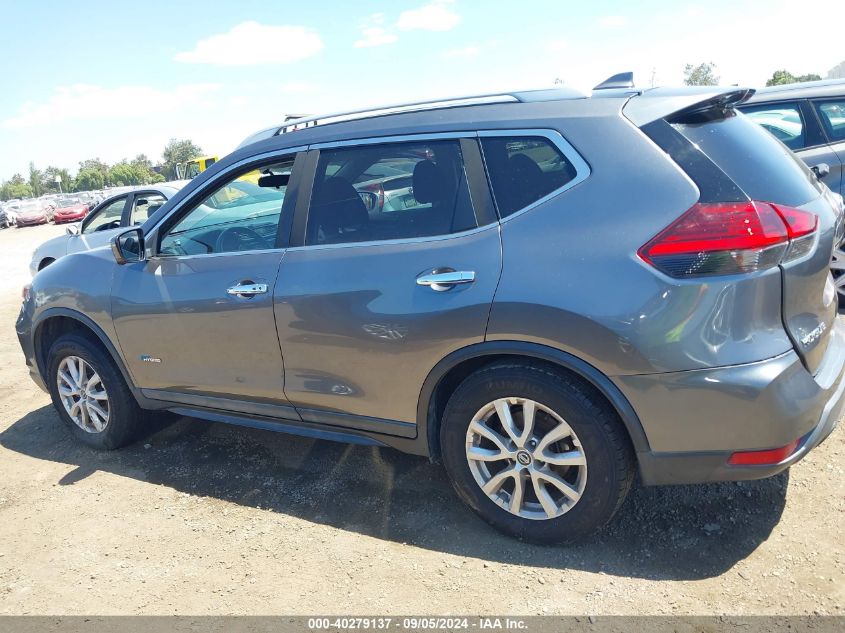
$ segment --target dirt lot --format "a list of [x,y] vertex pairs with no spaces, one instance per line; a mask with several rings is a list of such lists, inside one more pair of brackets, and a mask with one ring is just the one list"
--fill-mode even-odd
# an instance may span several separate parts
[[37,243],[63,229],[50,226],[0,231],[0,365],[0,614],[222,614],[227,613],[440,614],[444,613],[581,614],[842,614],[845,601],[845,478],[845,434],[841,426],[823,446],[788,473],[763,482],[635,490],[610,528],[591,541],[571,548],[533,547],[496,534],[459,503],[439,467],[392,450],[349,446],[184,419],[142,443],[114,453],[98,453],[71,442],[46,397],[28,378],[13,329],[30,254]]

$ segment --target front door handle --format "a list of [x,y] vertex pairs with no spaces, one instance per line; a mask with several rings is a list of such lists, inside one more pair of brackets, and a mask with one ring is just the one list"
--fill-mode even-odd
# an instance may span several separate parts
[[430,287],[433,290],[442,292],[450,289],[458,284],[466,284],[474,282],[475,278],[475,271],[465,271],[445,270],[422,275],[416,278],[417,285]]
[[241,283],[227,289],[227,294],[232,296],[251,297],[260,294],[264,294],[268,292],[268,284],[262,283]]

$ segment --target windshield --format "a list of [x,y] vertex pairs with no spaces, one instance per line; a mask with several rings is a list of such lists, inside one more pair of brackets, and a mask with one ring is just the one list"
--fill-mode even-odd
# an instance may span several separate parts
[[57,202],[59,207],[66,207],[73,206],[80,203],[79,199],[71,198],[60,198]]

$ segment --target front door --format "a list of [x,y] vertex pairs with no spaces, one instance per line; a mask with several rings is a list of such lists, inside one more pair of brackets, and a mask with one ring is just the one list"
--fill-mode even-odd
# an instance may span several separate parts
[[274,294],[277,326],[285,361],[285,391],[303,420],[406,437],[416,436],[417,405],[424,380],[432,368],[453,350],[483,341],[488,315],[501,268],[501,244],[475,138],[386,143],[321,149],[306,215],[299,207],[291,247],[282,262]]
[[279,237],[280,220],[291,204],[285,201],[285,191],[294,163],[294,156],[284,156],[247,168],[230,170],[192,196],[149,234],[147,248],[153,250],[146,261],[119,267],[114,281],[112,309],[117,336],[135,382],[148,397],[193,405],[263,415],[284,417],[292,412],[284,395],[284,373],[273,313],[273,292],[278,269],[284,254]]

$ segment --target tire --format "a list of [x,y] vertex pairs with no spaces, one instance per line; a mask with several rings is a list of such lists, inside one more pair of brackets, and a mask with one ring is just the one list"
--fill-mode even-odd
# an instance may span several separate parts
[[[626,497],[634,478],[634,455],[627,432],[615,412],[594,388],[576,377],[539,365],[506,362],[495,364],[471,374],[460,384],[447,403],[440,431],[441,453],[447,473],[458,495],[480,516],[498,530],[527,541],[542,543],[566,543],[583,539],[609,522]],[[486,429],[498,432],[498,440],[505,439],[510,458],[500,459],[501,452],[473,422],[474,417]],[[501,423],[502,414],[495,406],[496,400],[506,403],[513,421],[510,435]],[[525,426],[522,421],[531,406],[535,410],[532,434],[523,436]],[[499,472],[510,469],[519,475],[497,479],[506,482],[500,487],[492,481]],[[559,462],[569,460],[570,464],[553,464],[536,457],[548,457]],[[481,488],[485,481],[494,488],[490,496]],[[525,450],[513,451],[519,447],[512,434],[525,445]],[[522,495],[516,495],[517,481],[522,481]],[[561,481],[569,486],[565,495]],[[519,511],[519,515],[507,509],[514,507]]]
[[[146,426],[143,422],[143,411],[138,405],[119,370],[112,359],[99,344],[77,334],[67,334],[58,338],[49,349],[47,361],[47,384],[55,407],[59,415],[76,439],[91,447],[102,450],[113,450],[129,444],[140,437],[142,429]],[[76,359],[80,359],[100,378],[100,383],[95,386],[91,380],[89,392],[101,397],[101,387],[106,393],[106,401],[86,396],[89,402],[93,401],[108,413],[106,422],[86,408],[82,415],[87,417],[86,429],[72,418],[59,391],[59,371],[61,366],[64,373],[73,379],[73,367],[78,370],[79,364]],[[63,382],[65,391],[71,390],[69,382]],[[86,370],[87,378],[92,378],[91,372]],[[62,365],[66,360],[71,364]],[[78,396],[70,396],[74,401]]]

